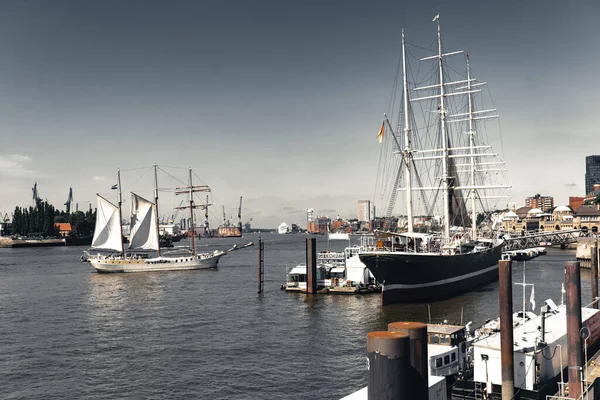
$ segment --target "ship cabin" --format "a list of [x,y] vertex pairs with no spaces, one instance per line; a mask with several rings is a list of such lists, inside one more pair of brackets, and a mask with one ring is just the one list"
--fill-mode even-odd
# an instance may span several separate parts
[[[307,268],[306,264],[300,264],[288,271],[285,287],[285,291],[307,291]],[[330,276],[330,272],[331,266],[320,264],[318,264],[316,270],[317,274],[317,290],[332,286],[332,280]]]
[[430,371],[432,376],[449,376],[458,374],[464,372],[468,365],[466,343],[466,330],[464,326],[460,326],[443,324],[427,324],[428,338],[428,348]]

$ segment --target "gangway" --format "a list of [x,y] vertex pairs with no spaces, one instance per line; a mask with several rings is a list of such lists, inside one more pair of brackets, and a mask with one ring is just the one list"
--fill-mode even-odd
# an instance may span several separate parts
[[589,231],[580,229],[575,229],[573,230],[567,230],[537,233],[528,235],[505,237],[505,251],[527,249],[529,248],[540,247],[544,241],[546,246],[557,245],[564,247],[571,243],[577,243],[578,238],[591,236]]

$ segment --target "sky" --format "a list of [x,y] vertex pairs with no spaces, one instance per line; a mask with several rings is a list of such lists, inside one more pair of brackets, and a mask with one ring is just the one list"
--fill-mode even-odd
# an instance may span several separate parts
[[504,156],[513,200],[518,206],[535,193],[554,196],[556,205],[568,203],[568,196],[584,196],[585,156],[600,153],[597,119],[600,49],[596,28],[600,5],[597,1],[453,1],[398,1],[306,0],[122,1],[2,0],[0,8],[0,212],[10,214],[16,206],[30,206],[33,186],[37,181],[39,195],[63,210],[70,186],[80,209],[95,205],[96,193],[110,192],[118,168],[129,169],[155,164],[191,168],[212,188],[216,205],[224,205],[228,215],[237,216],[239,196],[243,196],[243,222],[252,218],[253,227],[274,228],[283,221],[305,225],[307,207],[327,216],[357,217],[357,200],[373,198],[380,150],[376,137],[389,101],[398,62],[402,28],[410,42],[427,47],[435,40],[436,26],[431,20],[439,12],[445,47],[451,50],[468,50],[477,76],[486,81],[500,116]]

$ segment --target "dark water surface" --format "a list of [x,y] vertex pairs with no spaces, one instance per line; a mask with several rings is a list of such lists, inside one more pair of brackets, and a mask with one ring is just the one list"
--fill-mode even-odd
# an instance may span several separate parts
[[[280,290],[287,269],[304,261],[305,235],[261,234],[265,244],[265,296],[257,297],[257,246],[235,252],[222,259],[217,270],[128,274],[96,274],[89,264],[80,262],[81,247],[0,249],[0,399],[293,399],[310,398],[337,399],[366,385],[366,335],[369,331],[384,330],[389,322],[415,320],[427,322],[429,313],[427,304],[380,306],[379,295],[348,296],[322,295],[309,296]],[[431,321],[456,323],[472,321],[475,326],[498,315],[498,284],[494,283],[450,300],[430,304]],[[574,251],[550,250],[549,254],[527,262],[527,280],[535,283],[536,312],[547,297],[559,304],[564,273],[564,261],[574,258]],[[239,239],[204,239],[199,243],[210,250],[258,240],[258,233]],[[591,298],[588,272],[582,274],[583,302]],[[515,308],[522,307],[522,287],[514,286]],[[523,262],[514,262],[514,280],[522,280]],[[342,250],[347,242],[331,242],[330,250]],[[318,250],[328,249],[327,239],[318,237]]]

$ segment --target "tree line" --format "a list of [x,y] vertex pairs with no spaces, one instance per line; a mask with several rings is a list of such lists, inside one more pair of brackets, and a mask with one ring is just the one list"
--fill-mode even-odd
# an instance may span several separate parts
[[49,202],[42,200],[37,200],[35,207],[16,207],[13,214],[11,232],[14,235],[29,236],[58,237],[60,233],[59,228],[54,223],[70,223],[72,228],[70,235],[77,236],[89,236],[94,232],[96,212],[91,210],[84,213],[80,211],[68,214],[63,211],[57,210]]

